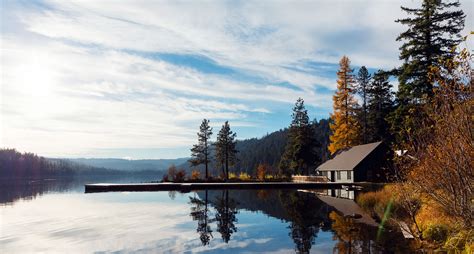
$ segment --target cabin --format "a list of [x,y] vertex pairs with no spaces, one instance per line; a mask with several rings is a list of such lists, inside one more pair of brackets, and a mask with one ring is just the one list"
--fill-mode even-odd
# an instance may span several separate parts
[[316,170],[316,174],[327,177],[329,182],[342,182],[346,183],[359,182],[375,182],[386,181],[383,169],[387,164],[387,160],[389,155],[389,148],[382,142],[376,142],[352,147],[338,152],[333,159],[327,161],[320,165]]

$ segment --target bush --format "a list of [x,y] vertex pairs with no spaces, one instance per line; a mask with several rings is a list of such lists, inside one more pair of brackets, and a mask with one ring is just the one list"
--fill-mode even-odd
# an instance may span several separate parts
[[444,247],[446,249],[451,253],[458,253],[467,254],[474,253],[474,230],[463,230],[453,235],[448,237],[445,242]]
[[446,240],[448,235],[448,231],[449,231],[447,226],[442,224],[433,224],[429,226],[423,231],[422,235],[424,239],[437,243],[441,243],[445,241]]
[[192,170],[191,177],[192,180],[199,180],[200,178],[200,172],[197,170]]
[[270,174],[266,174],[265,177],[265,179],[274,179],[275,177],[274,176]]
[[175,176],[177,172],[177,169],[175,165],[173,163],[168,169],[168,173],[167,175],[169,179],[169,180],[174,181],[175,181]]
[[162,181],[163,182],[169,182],[169,178],[167,174],[165,174],[164,176],[163,174]]
[[174,181],[177,182],[183,182],[185,178],[186,172],[182,169],[180,170],[175,174]]
[[228,175],[229,179],[237,179],[237,175],[235,173],[231,172],[229,172],[229,177]]
[[368,193],[363,193],[358,196],[357,198],[357,202],[362,209],[366,211],[374,211],[375,206],[377,202],[377,196],[376,192],[366,192]]
[[267,170],[266,171],[266,166],[263,164],[259,164],[257,168],[257,179],[263,181],[265,179],[265,175]]
[[243,181],[246,181],[251,179],[250,175],[244,172],[241,172],[239,176],[239,179]]

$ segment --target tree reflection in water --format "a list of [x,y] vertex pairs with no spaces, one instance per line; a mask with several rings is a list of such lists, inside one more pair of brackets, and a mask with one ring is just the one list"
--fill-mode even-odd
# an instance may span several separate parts
[[208,245],[213,237],[212,230],[219,232],[224,242],[228,243],[233,235],[237,230],[237,216],[239,208],[254,212],[260,212],[288,223],[289,234],[295,245],[294,250],[299,253],[309,253],[316,242],[318,234],[322,231],[334,233],[334,253],[411,253],[399,233],[386,231],[382,237],[376,241],[377,229],[376,227],[360,223],[356,219],[345,217],[332,206],[322,201],[316,194],[291,190],[212,190],[196,192],[196,196],[190,198],[191,210],[190,216],[197,222],[197,231],[203,245]]
[[327,214],[330,208],[313,194],[304,193],[295,191],[282,191],[280,194],[280,199],[282,204],[288,215],[290,223],[290,232],[289,234],[292,238],[295,244],[295,250],[300,253],[308,253],[315,242],[315,239],[320,229],[326,231],[330,229],[330,222],[327,217]]
[[217,203],[216,201],[215,206],[216,212],[215,219],[217,223],[217,231],[220,233],[223,240],[226,244],[230,239],[231,235],[237,231],[237,227],[234,225],[237,221],[236,214],[238,213],[237,204],[235,200],[231,198],[229,200],[229,191],[224,189],[220,198],[217,198]]
[[190,215],[194,221],[198,221],[197,232],[199,233],[201,242],[204,246],[209,244],[211,238],[213,238],[212,231],[210,225],[214,220],[209,219],[208,198],[208,192],[206,189],[204,199],[202,200],[196,197],[196,194],[194,197],[190,197],[190,202],[188,203],[192,205]]

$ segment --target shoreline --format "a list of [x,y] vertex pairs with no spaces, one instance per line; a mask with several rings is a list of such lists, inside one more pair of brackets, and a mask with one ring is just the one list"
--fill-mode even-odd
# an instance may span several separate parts
[[373,185],[372,183],[335,183],[331,182],[327,183],[315,182],[224,182],[220,183],[131,183],[127,184],[111,183],[105,183],[85,184],[85,193],[108,192],[133,191],[182,191],[187,192],[196,190],[215,189],[284,189],[286,188],[291,189],[295,188],[302,189],[340,189],[344,186],[352,186],[369,187]]

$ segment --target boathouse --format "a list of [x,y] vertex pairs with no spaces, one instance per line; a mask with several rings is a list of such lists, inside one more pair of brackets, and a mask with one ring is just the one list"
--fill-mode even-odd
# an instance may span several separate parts
[[387,146],[382,142],[377,142],[356,146],[337,152],[334,158],[320,165],[316,170],[316,174],[324,176],[331,182],[342,182],[346,183],[359,182],[376,182],[385,180],[385,174],[383,168],[387,165],[387,160],[389,155]]

